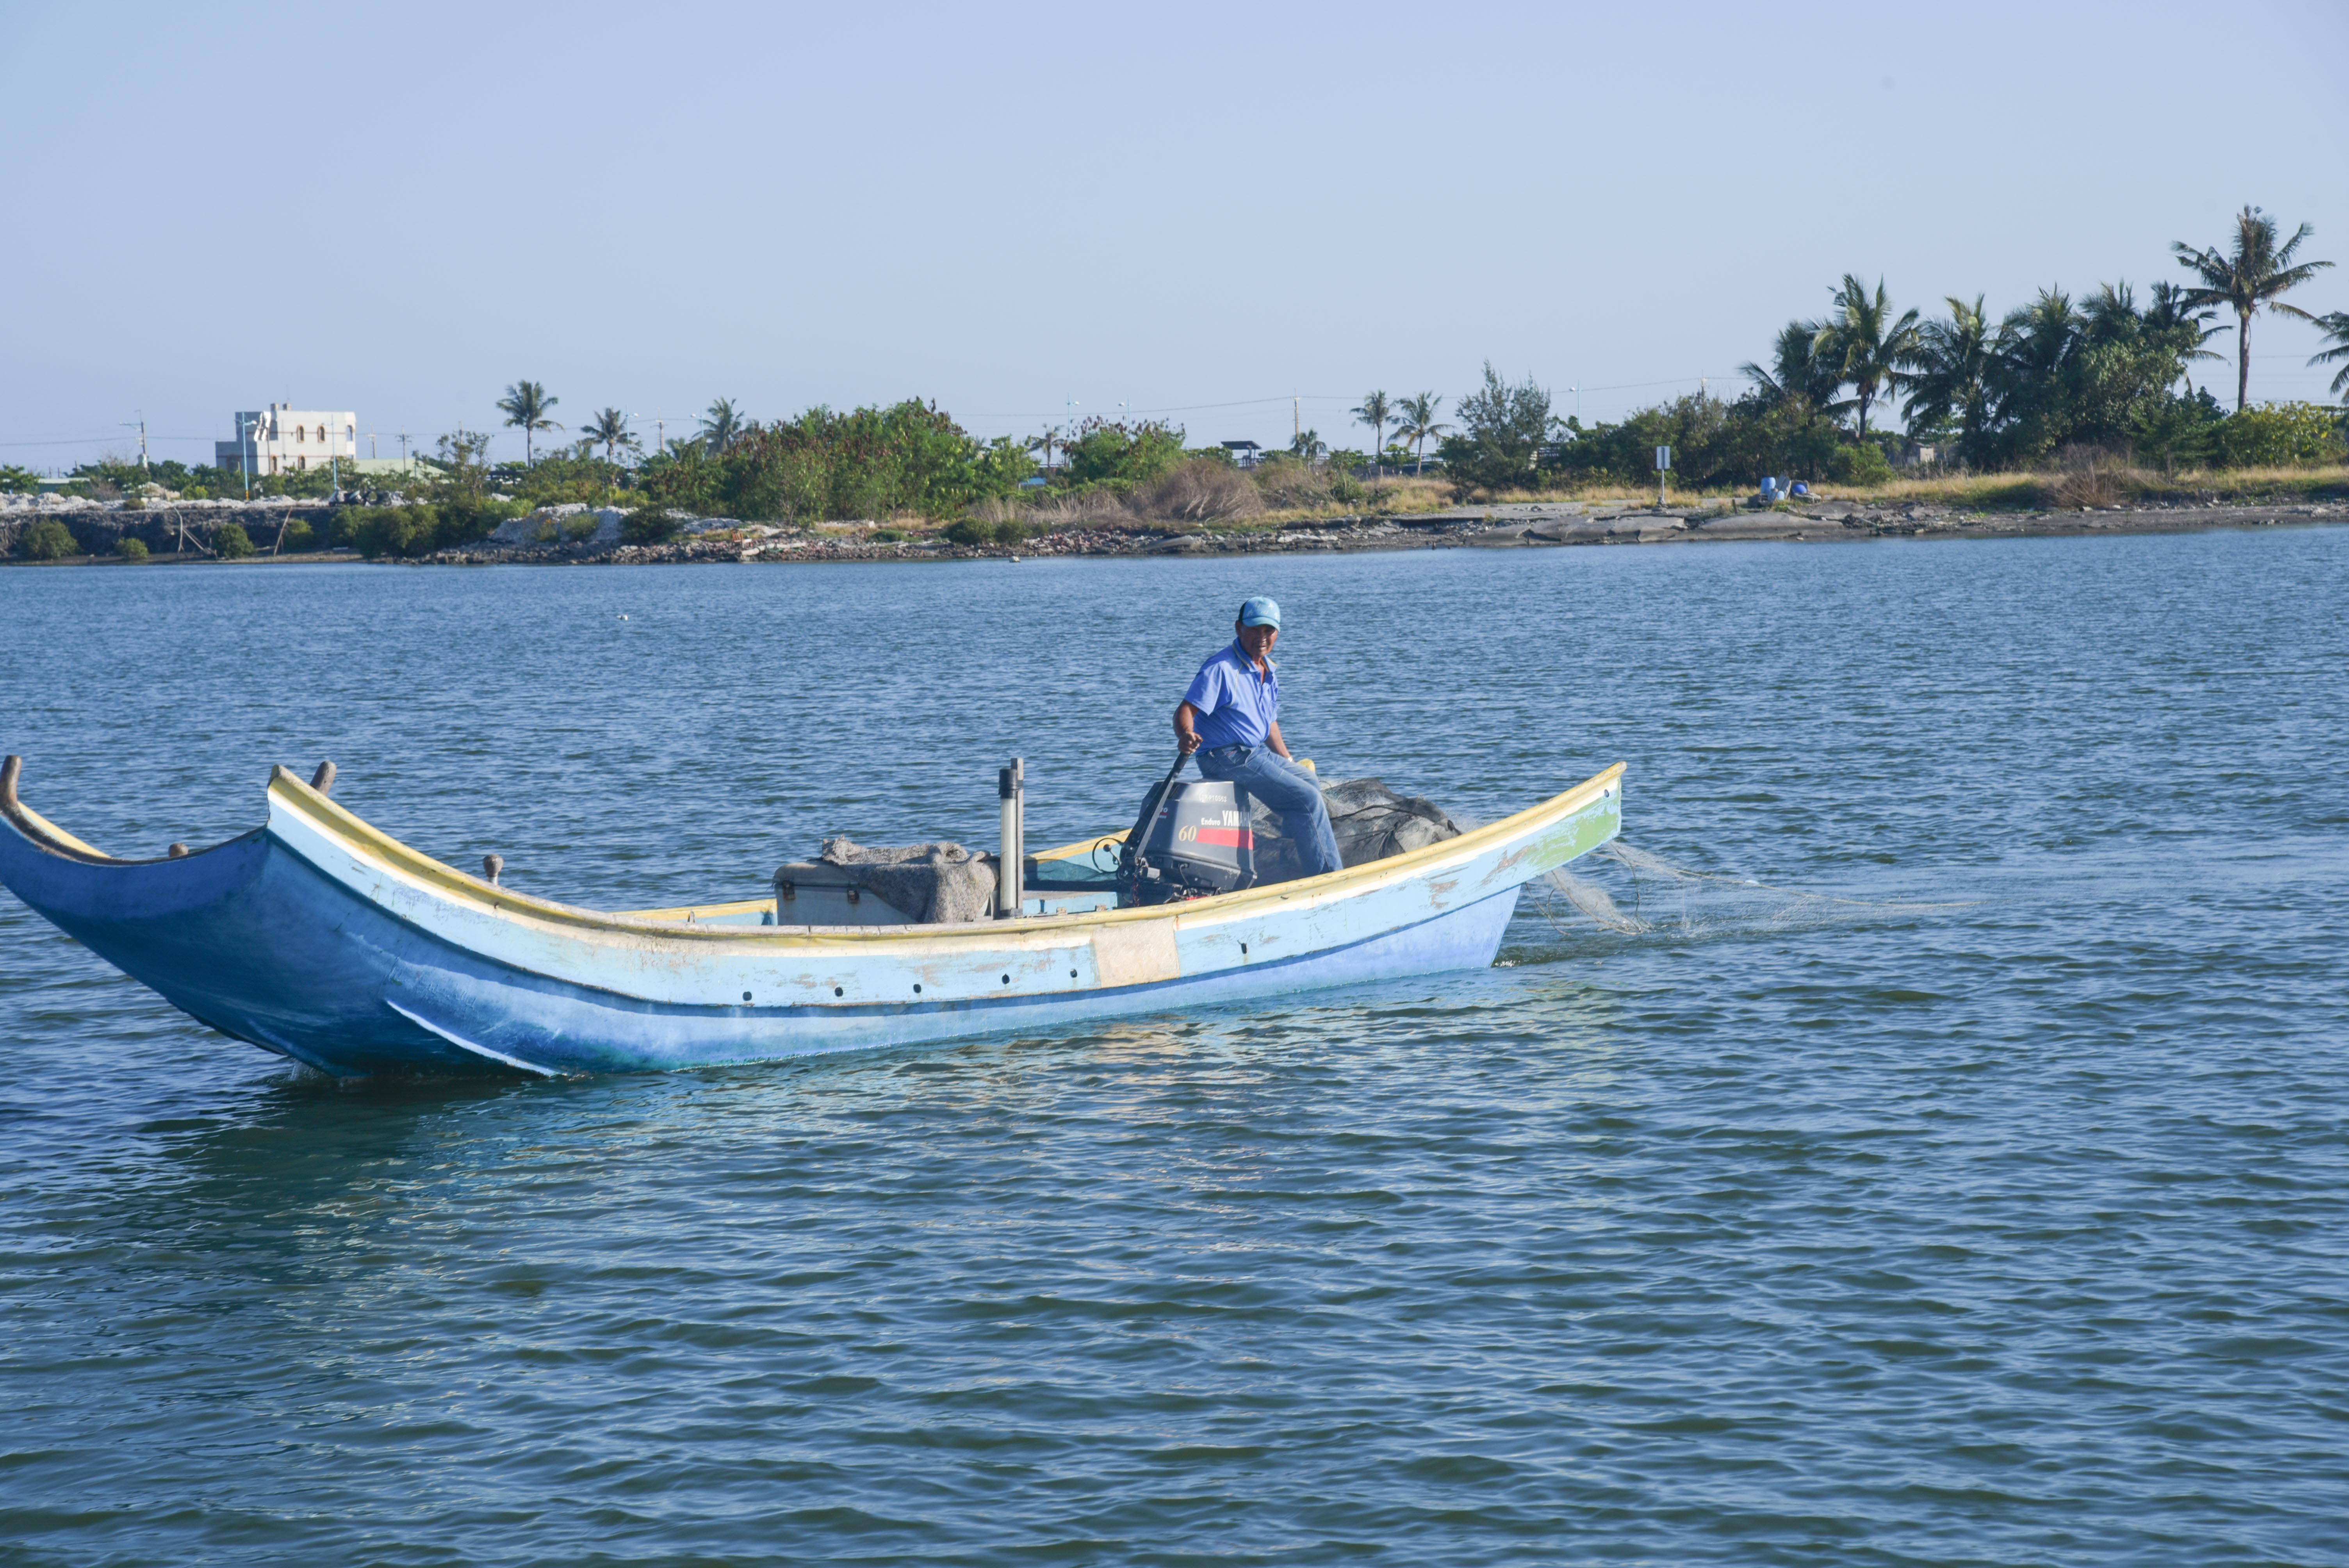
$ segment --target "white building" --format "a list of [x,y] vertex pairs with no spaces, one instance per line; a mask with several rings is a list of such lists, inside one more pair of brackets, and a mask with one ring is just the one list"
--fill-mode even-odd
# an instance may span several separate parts
[[265,411],[236,413],[237,440],[215,442],[216,467],[261,476],[328,467],[330,459],[350,460],[356,458],[356,413],[297,410],[282,404],[270,406]]

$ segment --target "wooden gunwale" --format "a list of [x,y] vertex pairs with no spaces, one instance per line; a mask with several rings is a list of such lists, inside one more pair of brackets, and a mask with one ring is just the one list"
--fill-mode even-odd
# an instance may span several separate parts
[[[1626,768],[1619,762],[1556,797],[1458,837],[1397,856],[1313,877],[1174,904],[941,925],[815,928],[718,926],[654,917],[669,912],[604,913],[538,898],[482,881],[420,853],[334,802],[282,765],[274,769],[268,791],[273,809],[295,814],[349,851],[416,884],[498,917],[638,939],[653,934],[678,941],[768,946],[902,944],[946,937],[997,941],[1174,918],[1184,924],[1238,915],[1283,903],[1320,903],[1364,892],[1475,855],[1571,815],[1615,788]],[[755,899],[738,904],[693,908],[761,908]]]

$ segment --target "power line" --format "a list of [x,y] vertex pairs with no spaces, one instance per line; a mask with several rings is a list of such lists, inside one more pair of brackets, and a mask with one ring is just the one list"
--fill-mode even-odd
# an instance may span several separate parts
[[[62,438],[46,440],[0,442],[0,448],[15,448],[78,444],[100,444],[126,440],[130,438],[110,436],[92,438]],[[218,438],[211,436],[191,437],[177,437],[150,434],[150,441],[164,441],[205,443],[216,441]]]

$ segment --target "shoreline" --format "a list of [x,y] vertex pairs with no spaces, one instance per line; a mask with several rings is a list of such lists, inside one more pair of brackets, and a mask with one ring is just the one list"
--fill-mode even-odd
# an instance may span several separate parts
[[[1820,543],[1892,538],[1999,539],[2126,535],[2349,523],[2349,501],[2181,504],[2020,512],[1971,512],[1919,502],[1891,506],[1828,501],[1763,511],[1723,510],[1721,506],[1644,508],[1594,502],[1498,503],[1397,516],[1343,517],[1255,531],[1131,527],[1069,530],[1012,543],[958,545],[933,540],[883,542],[785,524],[734,524],[665,545],[470,546],[407,560],[380,559],[374,565],[784,564],[822,562],[907,562],[1071,557],[1214,556],[1465,548],[1556,548],[1593,545],[1761,542]],[[365,562],[347,549],[222,562],[207,554],[158,552],[139,565],[263,565]],[[7,567],[130,565],[109,556],[80,555],[50,562],[1,561]]]

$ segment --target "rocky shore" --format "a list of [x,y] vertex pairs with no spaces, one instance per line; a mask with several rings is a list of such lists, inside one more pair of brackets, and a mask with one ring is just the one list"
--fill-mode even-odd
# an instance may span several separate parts
[[[651,546],[621,542],[619,512],[553,507],[503,526],[488,541],[425,556],[426,564],[626,564],[927,561],[1081,556],[1216,555],[1444,548],[1511,548],[1736,542],[1822,542],[1892,537],[1961,538],[2044,537],[2315,525],[2349,521],[2349,500],[2145,505],[2062,511],[1976,511],[1928,503],[1882,504],[1823,500],[1762,510],[1710,504],[1660,508],[1602,502],[1535,502],[1470,506],[1405,515],[1339,517],[1275,526],[1123,525],[1074,528],[1010,543],[956,544],[933,535],[896,538],[873,524],[802,526],[712,518],[686,521],[676,542]],[[85,501],[67,507],[0,508],[0,558],[7,555],[16,530],[35,516],[68,512],[89,560],[106,560],[108,530],[168,528],[184,555],[156,554],[156,563],[211,558],[203,543],[221,521],[242,521],[264,551],[290,514],[324,521],[324,508],[307,505],[215,503],[127,512]],[[284,560],[355,559],[347,551]]]
[[1754,511],[1721,507],[1630,509],[1601,503],[1528,503],[1469,507],[1397,517],[1350,517],[1251,530],[1109,528],[1068,530],[1010,544],[958,545],[934,540],[874,541],[865,534],[704,519],[697,533],[668,545],[632,546],[589,541],[563,545],[485,545],[440,552],[426,559],[439,563],[616,563],[763,562],[1161,555],[1215,555],[1443,548],[1530,548],[1603,544],[1671,544],[1718,542],[1821,542],[1892,537],[1973,538],[2043,537],[2305,525],[2349,521],[2349,502],[2145,507],[2055,511],[1972,512],[1935,506],[1820,502],[1805,507]]

